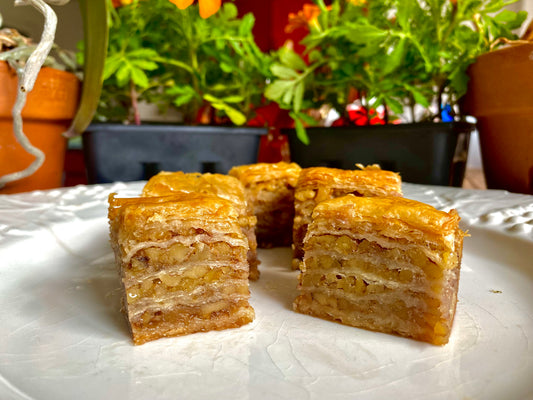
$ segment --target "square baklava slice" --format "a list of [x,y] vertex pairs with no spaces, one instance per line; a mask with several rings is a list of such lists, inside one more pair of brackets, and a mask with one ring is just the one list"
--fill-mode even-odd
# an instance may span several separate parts
[[376,165],[366,167],[360,166],[358,170],[346,170],[323,167],[302,168],[295,191],[295,216],[293,226],[293,269],[298,269],[303,253],[303,241],[307,231],[307,227],[310,222],[313,210],[317,204],[325,200],[336,198],[349,194],[366,197],[383,196],[402,196],[401,179],[398,173],[382,170]]
[[257,244],[255,232],[256,218],[253,214],[252,206],[247,203],[244,188],[240,181],[235,177],[219,174],[204,173],[204,174],[199,173],[169,172],[163,171],[151,178],[144,187],[142,192],[143,196],[163,196],[178,193],[200,193],[214,195],[227,200],[231,201],[239,213],[239,222],[242,229],[248,240],[249,246],[249,250],[247,256],[250,268],[250,280],[257,280],[259,277],[257,250]]
[[257,219],[256,234],[258,246],[262,248],[268,248],[282,246],[290,246],[292,242],[292,229],[294,217],[294,191],[301,169],[296,163],[277,162],[279,163],[261,163],[237,166],[229,170],[229,175],[236,177],[243,183],[248,202],[253,208],[253,212]]
[[183,335],[202,331],[219,330],[241,326],[253,321],[254,311],[249,302],[248,264],[247,259],[248,243],[239,224],[239,215],[231,202],[212,195],[194,194],[148,198],[118,198],[111,194],[109,200],[109,217],[111,241],[120,275],[123,292],[123,308],[128,320],[134,343],[138,345],[159,338]]
[[299,279],[299,296],[294,303],[294,309],[299,312],[361,328],[398,335],[438,345],[448,343],[456,308],[464,232],[459,227],[459,217],[455,210],[444,212],[422,203],[402,198],[369,198],[349,195],[320,203],[313,212],[313,221],[309,226],[304,246],[305,253]]

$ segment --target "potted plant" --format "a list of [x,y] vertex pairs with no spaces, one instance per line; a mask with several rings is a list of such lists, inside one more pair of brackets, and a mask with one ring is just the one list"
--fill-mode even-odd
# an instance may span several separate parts
[[[108,52],[105,64],[103,88],[95,122],[83,135],[85,159],[89,174],[89,182],[127,181],[145,179],[160,170],[175,170],[226,173],[233,165],[255,162],[261,135],[266,134],[267,128],[242,126],[251,125],[264,101],[263,92],[270,73],[271,57],[260,50],[256,44],[252,32],[254,17],[248,14],[239,19],[234,3],[217,4],[210,10],[205,7],[209,2],[190,5],[192,1],[167,0],[133,1],[111,8]],[[154,105],[165,115],[171,108],[181,116],[180,123],[160,124],[143,117],[140,111],[141,105]]]
[[489,189],[503,189],[515,192],[533,194],[533,46],[533,22],[520,41],[515,41],[509,46],[483,54],[469,68],[469,87],[462,105],[465,111],[476,117],[479,134],[485,180]]
[[66,136],[79,133],[87,126],[94,112],[103,64],[97,52],[105,49],[105,34],[101,34],[94,21],[100,22],[99,17],[105,15],[102,1],[92,1],[90,8],[85,0],[80,0],[89,52],[87,67],[91,70],[86,71],[80,102],[80,81],[73,72],[79,72],[74,59],[53,45],[57,18],[51,8],[45,3],[31,0],[26,3],[36,7],[45,17],[44,29],[40,44],[36,44],[13,29],[5,28],[0,31],[0,129],[3,133],[0,137],[0,194],[12,193],[60,187],[62,183],[64,158],[66,147]]
[[[29,148],[33,153],[28,152],[12,133],[14,124],[12,110],[16,100],[18,83],[26,60],[35,47],[30,40],[13,29],[3,28],[0,32],[0,42],[2,46],[0,52],[0,129],[3,133],[0,138],[0,174],[6,185],[2,188],[0,193],[10,193],[49,188],[60,187],[63,168],[63,159],[66,147],[66,140],[62,135],[69,125],[76,112],[79,90],[79,81],[69,66],[52,56],[48,57],[28,98],[22,114],[25,122],[24,130],[29,141],[34,147]],[[19,173],[33,164],[35,156],[44,158],[34,173],[26,177],[24,173]],[[8,179],[10,175],[14,178],[21,177],[21,179]]]
[[[302,165],[321,164],[350,168],[356,163],[380,163],[383,167],[399,171],[405,180],[411,182],[460,186],[464,175],[471,124],[466,123],[458,101],[466,92],[468,79],[466,71],[469,65],[501,38],[515,38],[512,30],[520,26],[526,17],[525,12],[514,13],[500,8],[511,2],[488,0],[403,1],[397,0],[333,0],[328,7],[323,0],[316,0],[314,5],[309,5],[300,13],[291,17],[292,25],[303,25],[309,31],[302,42],[305,46],[303,57],[288,48],[282,50],[278,61],[271,66],[276,79],[266,88],[266,96],[290,111],[296,128],[289,136],[293,158]],[[335,129],[317,127],[317,115],[331,115],[331,110],[336,111]],[[337,133],[341,137],[338,148],[334,146]]]

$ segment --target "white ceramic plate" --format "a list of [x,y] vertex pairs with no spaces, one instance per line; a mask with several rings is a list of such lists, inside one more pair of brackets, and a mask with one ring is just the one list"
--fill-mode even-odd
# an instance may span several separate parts
[[465,228],[473,235],[465,240],[458,308],[450,344],[440,347],[388,335],[361,330],[294,313],[290,307],[296,292],[296,273],[289,270],[290,252],[287,248],[260,251],[262,277],[251,285],[252,303],[256,311],[256,321],[242,328],[160,340],[134,347],[119,309],[118,283],[108,242],[106,215],[107,193],[118,190],[125,194],[139,193],[142,183],[96,186],[84,186],[68,189],[0,197],[0,399],[56,400],[61,399],[378,399],[533,399],[533,197],[496,191],[471,191],[405,184],[405,196],[430,203],[441,209],[458,208]]

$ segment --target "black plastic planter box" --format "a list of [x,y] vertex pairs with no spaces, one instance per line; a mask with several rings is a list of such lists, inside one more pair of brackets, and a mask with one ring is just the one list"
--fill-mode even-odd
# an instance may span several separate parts
[[89,183],[105,183],[117,181],[132,181],[148,179],[160,171],[209,172],[226,174],[232,166],[255,163],[257,159],[260,137],[268,132],[265,128],[203,126],[155,125],[138,125],[92,124],[83,135],[83,148]]
[[303,167],[324,166],[346,169],[354,169],[357,162],[365,165],[378,163],[384,169],[400,172],[403,182],[460,187],[463,181],[466,165],[470,135],[475,128],[474,124],[463,122],[453,122],[451,123],[425,123],[390,125],[379,125],[356,127],[307,128],[310,144],[306,145],[299,141],[294,130],[282,130],[282,133],[288,134],[292,161]]

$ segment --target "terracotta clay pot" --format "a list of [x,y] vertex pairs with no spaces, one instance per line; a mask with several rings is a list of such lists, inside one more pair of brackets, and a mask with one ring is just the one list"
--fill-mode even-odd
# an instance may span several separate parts
[[[70,73],[52,68],[44,67],[39,74],[33,90],[28,94],[27,101],[22,113],[23,121],[23,131],[33,145],[45,153],[46,158],[42,166],[32,176],[13,182],[7,183],[4,188],[0,189],[0,194],[24,192],[39,189],[49,189],[61,187],[62,183],[64,158],[66,149],[66,139],[61,135],[68,127],[76,112],[79,100],[80,82],[76,76]],[[0,176],[22,170],[29,166],[34,160],[33,156],[27,153],[17,141],[13,133],[12,110],[16,98],[18,81],[15,71],[9,67],[6,62],[0,60]]]
[[463,112],[477,117],[483,166],[488,189],[503,189],[514,192],[533,194],[533,43],[512,46],[482,55],[469,69],[470,82],[467,94],[462,105]]

